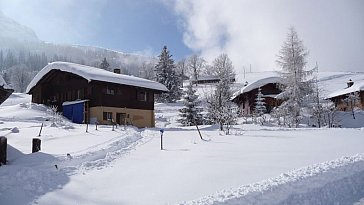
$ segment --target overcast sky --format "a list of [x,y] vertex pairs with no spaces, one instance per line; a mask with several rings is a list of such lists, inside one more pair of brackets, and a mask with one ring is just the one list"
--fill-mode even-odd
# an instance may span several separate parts
[[176,60],[193,53],[202,54],[206,59],[211,60],[224,51],[231,57],[236,69],[240,72],[251,64],[253,71],[270,70],[278,70],[275,62],[277,54],[285,38],[289,27],[294,26],[310,53],[308,61],[309,68],[318,62],[320,69],[326,71],[364,71],[364,0],[305,0],[299,1],[287,0],[176,0],[47,0],[0,0],[0,8],[4,14],[33,29],[41,40],[57,43],[65,43],[97,46],[129,52],[136,52],[156,56],[164,45],[168,46]]

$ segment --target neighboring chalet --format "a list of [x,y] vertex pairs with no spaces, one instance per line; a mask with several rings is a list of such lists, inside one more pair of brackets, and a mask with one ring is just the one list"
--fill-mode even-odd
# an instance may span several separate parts
[[[217,76],[199,76],[197,80],[196,79],[192,79],[192,83],[195,84],[215,84],[220,82],[220,78]],[[235,82],[235,77],[233,77],[229,80],[232,82]]]
[[234,102],[239,106],[239,110],[241,114],[249,115],[253,113],[255,105],[255,100],[257,96],[258,90],[260,87],[262,93],[265,100],[264,100],[268,114],[275,107],[280,105],[282,102],[275,97],[282,92],[278,87],[278,85],[281,81],[281,77],[268,77],[261,79],[257,80],[252,83],[246,83],[242,89],[234,94],[232,100]]
[[111,72],[98,68],[71,63],[61,62],[54,62],[49,64],[40,71],[30,83],[27,88],[26,92],[32,95],[32,102],[52,106],[57,106],[58,111],[71,120],[76,123],[88,123],[109,124],[113,123],[133,125],[139,127],[154,127],[155,123],[154,110],[154,94],[157,94],[168,91],[166,87],[160,83],[132,76],[129,76]]
[[7,86],[7,85],[4,79],[0,76],[0,106],[14,91],[14,90]]
[[343,100],[348,97],[349,94],[357,92],[359,95],[359,100],[357,101],[355,106],[364,109],[364,81],[353,82],[351,79],[347,82],[347,87],[336,91],[328,95],[327,98],[328,99],[335,103],[335,107],[342,111],[346,111],[350,110],[349,104]]

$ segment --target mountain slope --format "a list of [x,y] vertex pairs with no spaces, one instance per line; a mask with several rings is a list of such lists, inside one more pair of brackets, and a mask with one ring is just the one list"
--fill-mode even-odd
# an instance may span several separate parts
[[16,40],[22,42],[26,41],[29,42],[39,42],[39,40],[34,31],[28,27],[25,26],[18,23],[10,18],[6,17],[0,10],[0,26],[1,30],[0,35],[0,39],[9,39]]
[[[114,68],[120,68],[124,74],[137,75],[143,77],[143,71],[148,67],[149,71],[157,60],[153,57],[140,55],[139,54],[125,53],[108,49],[91,46],[73,45],[49,43],[39,40],[34,31],[31,29],[18,23],[0,12],[0,48],[3,52],[3,59],[10,51],[16,59],[7,60],[8,64],[1,66],[2,62],[0,62],[0,69],[7,70],[12,66],[25,62],[17,62],[17,57],[21,55],[25,56],[25,58],[29,58],[29,55],[47,56],[47,62],[58,61],[65,61],[98,67],[102,59],[106,58],[110,65],[110,70]],[[44,63],[39,63],[39,65],[33,66],[28,66],[37,71],[44,67]],[[24,61],[32,61],[27,59]]]

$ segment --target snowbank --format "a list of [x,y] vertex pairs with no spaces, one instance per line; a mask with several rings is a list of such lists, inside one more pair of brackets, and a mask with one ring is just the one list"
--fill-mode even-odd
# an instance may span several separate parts
[[245,185],[233,190],[225,190],[198,200],[180,203],[181,204],[197,205],[216,204],[225,204],[229,205],[238,204],[352,204],[363,198],[364,194],[364,154],[359,154],[349,157],[343,157],[339,159],[313,165],[281,174],[280,176],[250,185]]

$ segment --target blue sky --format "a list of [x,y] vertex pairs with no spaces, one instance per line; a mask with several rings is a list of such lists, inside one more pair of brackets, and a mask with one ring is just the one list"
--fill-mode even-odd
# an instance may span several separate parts
[[41,40],[58,43],[89,45],[155,56],[159,54],[163,46],[167,45],[176,60],[194,53],[200,54],[209,62],[222,53],[227,53],[232,60],[238,74],[251,65],[253,71],[272,70],[277,70],[276,58],[290,26],[294,26],[309,52],[307,68],[313,67],[317,62],[321,71],[357,71],[364,72],[364,0],[209,0],[0,0],[0,8],[4,14],[33,29]]
[[192,52],[184,44],[182,40],[182,30],[178,28],[177,17],[164,5],[155,1],[138,1],[128,0],[126,1],[110,1],[101,11],[103,18],[100,18],[97,24],[103,27],[92,37],[82,44],[93,44],[93,42],[97,42],[105,47],[127,51],[143,51],[155,53],[160,51],[164,45],[168,46],[172,53],[177,59],[188,55]]

